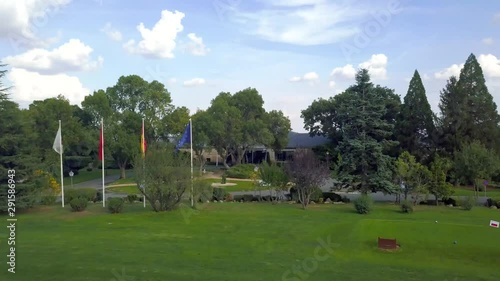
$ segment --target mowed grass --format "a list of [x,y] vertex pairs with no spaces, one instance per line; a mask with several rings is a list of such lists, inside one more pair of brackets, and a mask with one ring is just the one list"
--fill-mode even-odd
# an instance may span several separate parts
[[140,192],[136,184],[132,185],[122,186],[114,186],[106,188],[106,192],[107,191],[115,193],[134,194],[140,194]]
[[[124,213],[111,215],[99,204],[93,204],[83,213],[72,213],[68,208],[46,207],[24,214],[18,214],[16,238],[16,275],[6,271],[6,231],[1,232],[0,280],[49,280],[99,281],[104,280],[253,280],[463,280],[498,280],[500,259],[500,230],[488,226],[490,218],[500,220],[500,211],[477,207],[470,212],[452,208],[421,206],[412,214],[402,214],[395,205],[377,205],[371,215],[357,215],[351,205],[311,205],[309,210],[301,210],[298,205],[255,203],[208,203],[200,206],[198,213],[182,208],[171,212],[155,213],[143,208],[141,204],[126,205]],[[402,248],[397,252],[384,252],[377,249],[378,236],[397,239]],[[330,244],[328,252],[321,244],[320,240]],[[314,259],[317,253],[321,260]],[[328,253],[328,259],[321,258]]]
[[[85,169],[80,169],[78,175],[73,175],[73,184],[76,184],[101,178],[102,176],[102,170],[98,169],[92,170],[93,171],[88,171]],[[116,175],[120,174],[120,170],[118,169],[108,169],[105,171],[106,175]],[[71,177],[67,176],[69,177],[64,177],[64,181],[68,186],[71,181]]]
[[[474,188],[472,187],[460,186],[462,187],[456,187],[452,190],[454,190],[454,196],[473,196],[475,195]],[[500,188],[498,187],[492,187],[490,188],[486,188],[486,193],[483,191],[479,191],[478,194],[480,196],[485,196],[495,198],[500,198]]]

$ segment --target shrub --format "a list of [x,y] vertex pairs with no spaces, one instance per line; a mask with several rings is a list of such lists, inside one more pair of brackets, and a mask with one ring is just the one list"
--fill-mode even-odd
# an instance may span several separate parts
[[57,196],[51,195],[44,195],[46,196],[42,196],[41,199],[40,203],[43,205],[52,205],[56,202]]
[[238,201],[238,202],[243,200],[244,198],[244,196],[242,195],[234,195],[233,198],[233,200]]
[[73,198],[69,203],[73,211],[78,212],[80,212],[86,209],[88,202],[89,201],[85,198],[81,197],[76,197],[78,198]]
[[221,177],[221,184],[226,184],[227,180],[227,178],[226,174],[223,174]]
[[350,203],[351,200],[349,198],[345,196],[342,197],[342,202],[345,203]]
[[107,206],[108,206],[108,210],[112,213],[121,213],[123,209],[125,201],[123,198],[119,198],[115,197],[116,198],[109,198]]
[[323,199],[323,194],[322,190],[318,187],[317,186],[311,194],[310,197],[310,201],[314,201],[314,202],[318,203],[320,199]]
[[228,193],[224,188],[214,188],[213,191],[213,199],[219,201],[224,200],[226,197]]
[[252,202],[254,198],[254,196],[250,194],[244,194],[243,197],[244,202]]
[[103,195],[101,190],[100,190],[96,192],[96,196],[94,200],[93,201],[94,203],[99,202],[101,202],[103,199]]
[[127,194],[127,199],[129,203],[133,203],[138,200],[138,196],[135,194],[129,194],[128,196]]
[[94,170],[93,169],[92,167],[87,167],[86,170],[90,172]]
[[476,202],[475,198],[471,196],[467,196],[467,197],[463,199],[461,205],[464,210],[472,210],[472,209],[476,203]]
[[323,192],[322,195],[325,200],[328,199],[329,199],[333,202],[338,202],[342,201],[342,197],[338,194],[331,192]]
[[241,164],[232,167],[225,172],[225,176],[232,178],[249,179],[251,178],[253,173],[254,173],[255,165],[251,164]]
[[364,194],[354,201],[355,210],[360,214],[367,214],[371,212],[372,208],[373,202],[372,198],[365,194]]
[[75,188],[71,189],[65,190],[65,203],[70,202],[74,199],[76,198],[80,198],[84,199],[88,202],[89,201],[95,202],[97,195],[97,190],[92,188],[84,188],[78,189]]
[[198,202],[204,202],[212,200],[213,196],[213,189],[212,184],[204,181],[195,181],[195,187],[194,185],[195,195],[195,200]]
[[231,201],[233,201],[233,196],[229,193],[228,192],[225,194],[224,201],[230,202]]
[[490,198],[489,199],[488,197],[487,202],[488,207],[495,206],[499,208],[500,208],[500,199]]
[[456,207],[458,204],[456,200],[450,197],[451,198],[447,198],[443,200],[443,203],[446,205],[452,205]]
[[413,203],[408,200],[403,200],[400,205],[403,213],[412,213],[413,211]]

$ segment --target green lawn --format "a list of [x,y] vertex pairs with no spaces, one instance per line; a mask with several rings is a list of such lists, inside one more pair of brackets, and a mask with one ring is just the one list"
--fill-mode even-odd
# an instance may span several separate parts
[[[183,207],[177,210],[158,214],[142,208],[141,204],[125,205],[125,213],[111,215],[98,203],[91,205],[87,211],[73,214],[68,208],[47,207],[25,214],[18,214],[16,238],[16,274],[7,273],[7,231],[0,232],[0,250],[0,280],[44,280],[100,281],[105,280],[178,280],[242,280],[369,280],[373,281],[404,280],[498,280],[500,259],[500,229],[488,227],[489,219],[500,219],[500,211],[477,207],[470,212],[452,208],[420,206],[414,214],[401,214],[395,205],[377,205],[373,214],[359,215],[353,212],[352,205],[312,205],[308,211],[301,210],[298,205],[257,203],[211,203],[199,206],[200,212],[193,212]],[[402,248],[397,252],[382,252],[377,249],[378,236],[397,239]],[[330,243],[327,252],[319,240]]]
[[105,190],[116,193],[137,194],[140,194],[140,192],[138,189],[136,184],[132,185],[126,186],[119,186],[105,188],[107,189]]
[[[473,187],[454,187],[454,196],[472,196],[474,195],[474,191]],[[500,188],[487,188],[486,191],[486,195],[487,197],[500,198]],[[481,191],[480,193],[479,191],[479,196],[485,196],[485,192]]]
[[111,183],[110,185],[127,184],[136,184],[135,179],[133,176],[134,175],[127,175],[128,177],[124,179],[119,179]]
[[[98,179],[102,177],[102,170],[98,169],[92,170],[93,171],[88,171],[85,169],[81,169],[78,174],[73,176],[73,184],[76,184],[92,180]],[[106,170],[105,171],[106,175],[116,175],[120,174],[120,170],[118,169],[108,169]],[[71,180],[72,179],[68,176],[69,177],[64,177],[64,183],[69,184]]]

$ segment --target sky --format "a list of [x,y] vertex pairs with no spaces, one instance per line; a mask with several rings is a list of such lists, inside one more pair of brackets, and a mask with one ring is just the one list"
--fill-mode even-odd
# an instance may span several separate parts
[[467,57],[473,52],[482,66],[488,88],[496,103],[500,105],[500,1],[490,0],[433,1],[429,0],[245,0],[146,0],[136,1],[114,0],[1,0],[0,5],[0,60],[9,70],[5,84],[11,86],[10,97],[26,109],[33,101],[63,95],[73,104],[80,105],[85,96],[114,85],[120,76],[136,74],[148,81],[156,80],[165,84],[176,106],[187,106],[193,114],[197,109],[206,109],[220,92],[236,92],[249,87],[256,88],[263,97],[266,110],[281,110],[290,118],[294,132],[305,132],[300,114],[316,99],[333,97],[354,83],[354,74],[360,68],[367,68],[374,83],[394,89],[403,99],[414,71],[418,70],[423,80],[429,102],[434,111],[438,112],[439,94],[451,75],[458,75]]

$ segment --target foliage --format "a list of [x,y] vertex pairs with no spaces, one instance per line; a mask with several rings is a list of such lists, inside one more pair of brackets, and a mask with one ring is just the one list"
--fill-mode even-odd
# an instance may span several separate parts
[[[473,183],[477,188],[482,185],[483,180],[491,180],[493,176],[497,175],[500,171],[500,161],[495,152],[487,148],[477,140],[473,142],[462,146],[461,150],[457,151],[454,156],[454,171],[456,178],[460,179],[465,184],[469,184]],[[477,186],[476,181],[480,182],[479,186]]]
[[387,114],[386,106],[380,94],[384,89],[378,89],[372,84],[367,69],[361,69],[356,75],[356,84],[349,87],[346,91],[352,98],[340,106],[337,114],[342,124],[342,140],[339,145],[342,155],[342,160],[340,171],[342,181],[349,184],[359,183],[356,188],[363,193],[380,190],[391,194],[396,188],[392,182],[391,158],[387,153],[397,142],[391,140],[393,125],[383,117]]
[[367,194],[363,194],[353,202],[356,212],[360,214],[367,214],[371,212],[373,207],[373,202],[372,198],[368,195]]
[[88,202],[90,201],[94,201],[97,195],[97,193],[96,189],[92,188],[67,188],[69,189],[65,189],[65,203],[71,202],[72,200],[76,198],[80,198],[84,199]]
[[312,150],[308,149],[296,149],[293,155],[293,159],[287,163],[285,169],[288,177],[295,185],[300,203],[305,210],[310,201],[311,194],[315,192],[317,187],[322,185],[325,180],[329,178],[330,174],[328,167],[318,159]]
[[431,156],[434,145],[435,128],[434,121],[434,115],[427,99],[425,89],[419,74],[416,69],[410,82],[407,94],[404,98],[404,102],[401,106],[401,109],[396,127],[398,140],[402,149],[415,156],[418,162],[428,161]]
[[88,203],[88,201],[86,198],[82,197],[78,197],[71,199],[71,201],[69,203],[73,211],[78,212],[84,211],[87,207]]
[[139,199],[137,195],[135,194],[128,194],[127,197],[127,199],[129,203],[133,203]]
[[116,198],[110,198],[107,203],[108,209],[111,213],[121,213],[123,210],[124,205],[125,201],[123,198],[118,198],[114,197]]
[[229,193],[223,188],[221,188],[215,187],[217,188],[213,188],[213,199],[219,201],[225,200],[225,199]]
[[400,205],[403,213],[412,213],[413,211],[413,203],[407,200],[403,200]]
[[420,201],[420,197],[428,192],[427,186],[430,178],[431,177],[430,172],[427,167],[421,164],[416,161],[415,157],[406,151],[404,151],[398,158],[396,162],[396,168],[398,179],[402,186],[402,192],[404,195],[404,199],[407,200],[410,194],[413,198],[414,202],[412,203],[416,204]]
[[250,179],[253,173],[256,166],[252,164],[242,164],[231,167],[225,173],[226,176],[230,178],[249,179]]
[[193,186],[194,192],[194,201],[197,202],[205,202],[211,200],[212,200],[214,192],[212,185],[208,182],[200,180],[196,180],[193,182],[194,188]]
[[277,199],[283,195],[282,193],[287,189],[288,179],[287,175],[284,169],[280,166],[275,163],[269,164],[265,162],[259,167],[258,174],[263,183],[267,184],[271,195],[271,200],[273,197]]
[[440,157],[436,157],[432,163],[431,162],[430,175],[431,175],[430,180],[428,186],[429,193],[433,194],[435,197],[436,205],[438,204],[438,200],[442,198],[446,198],[450,196],[453,192],[451,184],[446,181],[447,175],[451,167],[451,163],[448,159]]
[[468,211],[472,210],[472,209],[476,204],[476,199],[472,196],[468,196],[464,198],[463,198],[461,202],[461,205],[464,210],[468,210]]
[[319,201],[324,199],[322,190],[318,187],[315,187],[313,191],[310,196],[310,201],[318,203]]
[[146,187],[140,191],[144,195],[155,212],[171,210],[177,206],[186,190],[191,185],[190,166],[190,159],[182,154],[176,153],[172,145],[164,145],[156,144],[149,147],[144,159],[138,154],[135,160],[134,167],[135,179],[138,185]]

